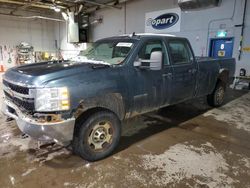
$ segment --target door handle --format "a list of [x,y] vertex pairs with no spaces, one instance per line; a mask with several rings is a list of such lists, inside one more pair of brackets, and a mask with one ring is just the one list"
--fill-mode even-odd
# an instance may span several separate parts
[[197,69],[193,68],[195,69],[190,69],[189,68],[188,73],[192,73],[193,74],[197,72]]
[[165,74],[161,75],[164,77],[172,77],[172,73],[167,73]]

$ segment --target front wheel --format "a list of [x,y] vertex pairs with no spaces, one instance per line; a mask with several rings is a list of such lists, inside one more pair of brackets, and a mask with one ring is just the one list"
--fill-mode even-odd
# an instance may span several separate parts
[[214,107],[218,107],[222,105],[224,101],[225,95],[225,84],[221,83],[223,82],[218,82],[212,94],[208,95],[207,97],[207,101],[210,106]]
[[104,158],[111,154],[114,150],[118,144],[121,134],[121,125],[120,121],[114,113],[106,111],[102,111],[93,114],[84,121],[80,122],[76,125],[78,128],[74,130],[76,131],[74,135],[73,142],[73,151],[84,159],[90,161],[96,161]]

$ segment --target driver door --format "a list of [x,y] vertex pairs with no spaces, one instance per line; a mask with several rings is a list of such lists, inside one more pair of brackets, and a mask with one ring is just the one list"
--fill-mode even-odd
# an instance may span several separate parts
[[151,70],[149,63],[145,62],[150,59],[151,53],[157,51],[161,51],[163,54],[163,60],[167,59],[165,58],[166,53],[166,49],[165,45],[161,39],[156,39],[152,40],[146,40],[139,50],[136,61],[141,61],[146,60],[143,64],[143,61],[141,65],[148,68],[133,67],[132,76],[131,84],[133,92],[133,111],[140,113],[146,112],[163,105],[164,101],[165,101],[164,84],[165,83],[163,75],[164,71],[163,68],[160,70]]

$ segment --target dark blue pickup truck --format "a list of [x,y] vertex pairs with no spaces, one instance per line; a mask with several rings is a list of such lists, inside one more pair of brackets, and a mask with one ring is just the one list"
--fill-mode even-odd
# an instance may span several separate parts
[[131,117],[190,99],[202,96],[207,96],[208,104],[215,107],[222,105],[226,86],[232,82],[235,70],[235,62],[233,58],[226,59],[196,58],[187,39],[168,35],[146,34],[135,34],[131,35],[106,38],[95,42],[93,46],[82,52],[76,57],[69,61],[45,62],[15,67],[8,70],[3,77],[4,95],[5,93],[4,110],[5,114],[15,119],[21,131],[38,140],[51,141],[65,144],[72,143],[73,151],[85,159],[92,161],[98,160],[110,155],[118,144],[121,133],[121,121]]

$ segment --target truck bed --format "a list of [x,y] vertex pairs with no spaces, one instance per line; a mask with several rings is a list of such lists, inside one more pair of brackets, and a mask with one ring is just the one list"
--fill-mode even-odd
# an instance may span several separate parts
[[227,70],[229,73],[229,81],[228,83],[229,85],[233,83],[235,70],[235,59],[233,58],[221,58],[217,59],[209,57],[196,57],[196,59],[198,66],[199,71],[198,78],[199,82],[197,85],[197,96],[201,96],[205,93],[210,93],[212,92],[217,81],[218,76],[223,70]]
[[229,70],[229,77],[234,77],[235,69],[235,59],[233,58],[220,58],[204,57],[196,57],[196,62],[197,60],[198,64],[207,63],[215,63],[219,65],[220,67],[220,69],[225,69]]

